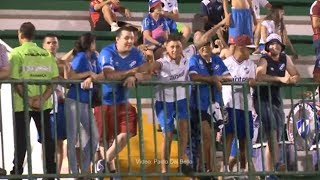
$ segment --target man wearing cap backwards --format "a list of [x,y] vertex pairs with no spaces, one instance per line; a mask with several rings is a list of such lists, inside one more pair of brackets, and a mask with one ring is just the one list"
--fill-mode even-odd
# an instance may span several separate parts
[[[233,138],[235,137],[239,139],[240,151],[240,156],[245,156],[246,149],[249,142],[246,141],[248,134],[246,134],[246,129],[249,128],[249,139],[252,139],[253,135],[253,124],[252,111],[253,109],[251,97],[249,91],[245,98],[243,95],[243,85],[236,85],[232,86],[223,86],[223,98],[225,105],[229,118],[229,122],[225,125],[226,139],[226,151],[224,155],[225,164],[227,164],[230,155],[231,146]],[[254,85],[255,79],[255,65],[253,61],[249,60],[249,56],[250,54],[249,50],[246,46],[250,41],[250,37],[244,34],[235,38],[235,50],[233,55],[227,58],[223,61],[228,69],[231,76],[233,82],[249,82],[250,86]],[[246,124],[245,113],[245,109],[248,109],[249,127]],[[248,99],[247,100],[248,105],[246,108],[244,105],[244,98]],[[244,171],[246,162],[243,167],[239,167]],[[229,170],[228,164],[226,171],[230,171]],[[236,128],[236,131],[233,130]]]
[[316,61],[313,73],[314,80],[316,81],[320,81],[320,1],[318,0],[317,0],[311,5],[310,12],[311,21],[313,32],[313,43],[315,47],[316,57]]
[[[253,94],[254,100],[254,106],[256,111],[258,115],[261,119],[263,124],[264,130],[267,136],[268,141],[268,145],[266,151],[266,158],[267,163],[266,170],[269,171],[274,171],[272,170],[280,171],[285,170],[285,164],[279,163],[278,144],[279,139],[282,135],[282,131],[284,123],[283,121],[285,118],[280,91],[280,87],[278,85],[270,86],[271,103],[269,100],[269,88],[266,86],[261,86],[256,88]],[[281,42],[281,37],[276,34],[271,34],[267,37],[267,41],[265,45],[266,55],[262,56],[258,64],[257,71],[257,80],[265,82],[278,82],[286,84],[293,84],[299,82],[300,76],[292,61],[290,57],[283,52],[285,46]],[[267,178],[272,179],[277,179],[277,176],[267,176]]]

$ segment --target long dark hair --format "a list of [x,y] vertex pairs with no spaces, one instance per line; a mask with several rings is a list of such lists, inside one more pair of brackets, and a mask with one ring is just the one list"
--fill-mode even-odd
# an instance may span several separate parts
[[281,22],[280,16],[280,12],[279,14],[280,9],[272,8],[269,12],[264,19],[267,20],[273,20],[275,24],[275,27],[279,27],[280,25],[280,20]]
[[75,43],[75,46],[73,51],[73,55],[75,55],[79,52],[83,52],[90,51],[91,47],[91,44],[96,40],[96,36],[90,33],[85,33],[84,35],[83,33]]

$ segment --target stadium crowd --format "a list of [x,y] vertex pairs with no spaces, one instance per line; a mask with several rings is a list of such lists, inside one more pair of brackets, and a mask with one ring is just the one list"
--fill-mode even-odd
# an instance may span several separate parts
[[[72,174],[97,172],[102,173],[108,172],[116,173],[115,160],[117,156],[137,133],[137,124],[138,118],[136,108],[129,103],[129,89],[137,86],[140,82],[154,79],[167,83],[181,81],[203,82],[199,85],[170,87],[161,85],[156,86],[154,110],[164,138],[160,147],[161,173],[167,173],[174,129],[178,130],[180,158],[187,161],[181,161],[179,171],[190,177],[196,172],[233,172],[236,158],[239,150],[240,171],[244,173],[251,158],[246,157],[252,149],[254,117],[263,122],[262,130],[266,137],[268,144],[266,150],[266,171],[285,171],[286,166],[279,156],[278,143],[282,137],[285,115],[279,86],[256,86],[256,82],[277,82],[285,84],[295,84],[300,80],[300,76],[293,63],[298,57],[288,37],[283,19],[284,7],[272,5],[266,0],[222,0],[204,0],[200,1],[202,19],[204,24],[203,29],[192,30],[189,26],[179,22],[179,13],[177,0],[150,0],[148,14],[138,27],[117,20],[117,12],[128,18],[132,17],[130,11],[117,0],[91,0],[89,7],[93,28],[97,31],[116,31],[115,43],[107,45],[99,52],[96,48],[96,40],[94,34],[89,32],[80,36],[73,49],[62,57],[57,57],[59,42],[57,35],[48,34],[44,37],[42,48],[32,42],[36,34],[36,27],[30,22],[23,23],[17,33],[21,46],[14,48],[7,58],[5,52],[0,52],[0,79],[63,80],[81,80],[81,83],[40,85],[36,84],[25,86],[21,84],[15,84],[13,93],[14,121],[14,129],[16,140],[14,166],[10,174],[22,174],[27,145],[26,128],[31,116],[35,122],[39,134],[38,141],[44,144],[46,173],[53,174],[60,172],[64,153],[63,142],[67,138],[67,147],[68,164]],[[319,45],[320,21],[320,2],[316,0],[310,9],[315,43]],[[216,160],[215,138],[225,133],[225,144],[224,158],[219,170]],[[252,91],[244,95],[244,85],[221,85],[226,82],[248,82]],[[101,87],[95,82],[104,80],[121,81],[121,84],[103,83]],[[251,54],[258,54],[262,57],[257,63],[249,59]],[[260,15],[260,6],[269,10],[264,19]],[[314,74],[317,81],[320,65],[317,59]],[[266,175],[265,179],[279,179],[274,175]],[[292,56],[286,55],[287,47],[291,48]],[[189,44],[191,34],[194,42]],[[209,179],[219,178],[210,175]],[[29,120],[25,120],[27,111]],[[84,138],[78,134],[87,134]],[[97,168],[91,169],[92,163]]]

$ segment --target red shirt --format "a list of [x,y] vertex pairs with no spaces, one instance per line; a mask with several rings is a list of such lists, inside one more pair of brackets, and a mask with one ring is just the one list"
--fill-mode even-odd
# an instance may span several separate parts
[[95,5],[100,3],[99,0],[92,0],[89,5],[89,10],[90,16],[94,26],[96,25],[96,23],[99,19],[100,14],[99,13],[99,9],[97,12],[94,8]]
[[[310,14],[311,20],[312,22],[312,17],[316,17],[320,18],[320,1],[315,1],[311,6],[310,10]],[[313,32],[314,32],[313,36],[313,40],[319,40],[320,38],[320,27],[317,27],[317,28],[312,25]]]
[[[91,0],[89,7],[90,16],[92,21],[95,27],[97,20],[98,22],[100,15],[100,11],[102,10],[95,10],[94,7],[96,4],[100,4],[101,2],[98,0]],[[114,21],[117,21],[116,13],[119,7],[119,6],[116,5],[112,3],[110,6],[110,8],[112,12],[112,17]]]

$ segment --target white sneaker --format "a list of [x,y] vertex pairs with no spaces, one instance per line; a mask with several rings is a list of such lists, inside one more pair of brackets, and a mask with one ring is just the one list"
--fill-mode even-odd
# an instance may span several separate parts
[[112,32],[116,31],[120,28],[116,22],[113,22],[111,25],[111,32]]

